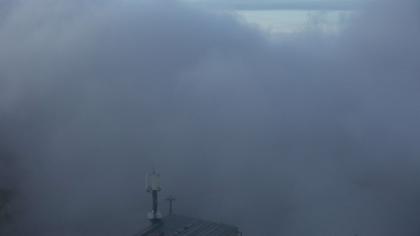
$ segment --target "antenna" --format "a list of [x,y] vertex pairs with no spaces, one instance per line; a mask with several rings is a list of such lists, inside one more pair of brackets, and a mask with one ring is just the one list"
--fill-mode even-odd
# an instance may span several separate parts
[[148,213],[148,219],[152,222],[150,223],[155,224],[159,223],[162,217],[161,213],[158,210],[158,194],[161,190],[160,183],[160,176],[154,169],[153,172],[146,175],[146,191],[152,193],[152,211]]
[[172,215],[173,213],[173,202],[177,199],[172,196],[170,196],[166,199],[169,203],[169,215]]

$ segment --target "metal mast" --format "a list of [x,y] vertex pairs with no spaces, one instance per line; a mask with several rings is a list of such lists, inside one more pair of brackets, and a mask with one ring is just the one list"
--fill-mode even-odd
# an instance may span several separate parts
[[152,224],[156,224],[160,222],[162,216],[158,209],[158,194],[161,190],[160,183],[160,175],[155,171],[153,171],[153,172],[146,175],[146,190],[152,194],[152,211],[148,213],[148,218],[151,222]]
[[177,199],[172,196],[170,196],[166,199],[169,203],[169,215],[172,215],[173,213],[173,202]]

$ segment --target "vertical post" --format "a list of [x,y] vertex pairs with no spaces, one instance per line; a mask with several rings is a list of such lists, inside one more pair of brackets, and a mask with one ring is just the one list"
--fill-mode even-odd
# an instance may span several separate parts
[[169,203],[169,215],[172,215],[173,213],[173,202],[177,199],[172,196],[170,196],[166,199]]
[[153,190],[152,193],[153,204],[152,206],[153,214],[156,215],[158,210],[158,192],[155,190]]
[[160,184],[160,175],[154,171],[150,174],[146,175],[146,190],[152,194],[152,211],[148,213],[148,217],[152,224],[156,224],[159,223],[162,217],[158,209],[158,193],[161,189]]

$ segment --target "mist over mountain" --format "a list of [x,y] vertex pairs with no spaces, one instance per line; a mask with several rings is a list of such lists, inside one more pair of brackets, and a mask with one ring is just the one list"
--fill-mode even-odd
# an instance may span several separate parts
[[235,224],[247,235],[418,235],[420,211],[420,145],[419,69],[420,41],[420,3],[414,0],[392,1],[380,0],[367,5],[336,35],[325,34],[313,28],[273,40],[257,29],[240,22],[234,16],[200,9],[176,1],[100,1],[30,0],[13,2],[0,10],[0,188],[14,193],[9,210],[12,216],[9,224],[0,226],[9,235],[132,235],[145,225],[145,214],[150,207],[150,199],[143,187],[145,173],[156,167],[162,175],[162,198],[171,194],[177,196],[176,213]]

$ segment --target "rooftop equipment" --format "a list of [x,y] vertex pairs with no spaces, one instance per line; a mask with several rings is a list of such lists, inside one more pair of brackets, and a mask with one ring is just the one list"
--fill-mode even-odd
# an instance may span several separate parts
[[158,209],[158,194],[161,190],[160,183],[160,176],[155,170],[151,173],[146,175],[146,190],[151,193],[153,202],[152,206],[152,210],[148,215],[151,225],[139,233],[135,234],[135,236],[205,236],[240,236],[242,234],[237,227],[221,223],[219,223],[173,214],[173,209],[172,209],[175,198],[171,196],[165,199],[169,201],[169,215],[164,217],[163,218]]

